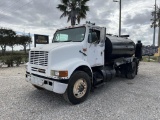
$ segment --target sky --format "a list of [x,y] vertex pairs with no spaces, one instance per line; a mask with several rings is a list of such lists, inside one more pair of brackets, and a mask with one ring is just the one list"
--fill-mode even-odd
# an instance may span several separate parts
[[[58,4],[60,4],[62,0],[0,0],[0,27],[13,29],[15,31],[19,34],[26,34],[30,33],[33,40],[33,35],[36,34],[49,35],[50,42],[52,38],[55,31],[60,28],[65,27],[70,25],[71,22],[67,23],[67,17],[60,19],[61,12],[56,8]],[[130,35],[130,39],[137,43],[137,40],[141,40],[144,45],[153,45],[153,28],[150,27],[152,18],[151,13],[154,10],[155,0],[122,0],[122,34],[126,35]],[[119,2],[113,2],[113,0],[90,0],[87,4],[91,10],[87,14],[87,19],[81,20],[81,24],[87,23],[85,21],[90,21],[98,26],[105,27],[107,28],[107,33],[118,35],[119,27]],[[157,46],[158,35],[156,32],[156,44]],[[157,0],[157,5],[160,5],[160,0]],[[15,49],[21,49],[23,48],[17,47]],[[33,47],[33,44],[30,46]],[[157,30],[158,33],[158,27]],[[6,48],[9,49],[11,48]]]

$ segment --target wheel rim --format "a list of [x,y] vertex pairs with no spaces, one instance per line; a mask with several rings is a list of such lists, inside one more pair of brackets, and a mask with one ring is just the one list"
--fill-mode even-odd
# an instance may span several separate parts
[[77,80],[74,85],[73,89],[73,93],[76,98],[79,98],[83,97],[86,93],[87,89],[87,85],[86,80],[85,80],[81,78],[82,79]]

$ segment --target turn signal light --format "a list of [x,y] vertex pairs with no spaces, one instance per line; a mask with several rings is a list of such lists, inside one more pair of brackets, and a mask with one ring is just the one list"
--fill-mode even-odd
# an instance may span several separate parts
[[59,71],[59,77],[67,77],[68,75],[68,71]]
[[68,71],[63,71],[51,70],[51,74],[50,72],[51,76],[53,76],[64,77],[68,77]]

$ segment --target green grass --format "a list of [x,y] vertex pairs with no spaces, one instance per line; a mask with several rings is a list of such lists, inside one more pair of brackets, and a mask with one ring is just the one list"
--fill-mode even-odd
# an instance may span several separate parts
[[143,56],[143,60],[141,61],[146,62],[158,62],[158,57],[154,56],[150,56],[150,60],[149,61],[149,56]]

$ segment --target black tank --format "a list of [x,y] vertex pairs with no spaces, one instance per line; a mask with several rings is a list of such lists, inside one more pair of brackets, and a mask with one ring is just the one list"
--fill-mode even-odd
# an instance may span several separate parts
[[105,42],[105,63],[107,63],[113,61],[115,59],[123,57],[129,57],[133,56],[134,53],[135,55],[135,43],[131,40],[126,38],[113,36],[108,36],[107,34]]

